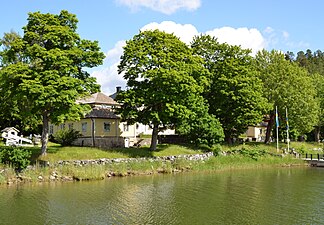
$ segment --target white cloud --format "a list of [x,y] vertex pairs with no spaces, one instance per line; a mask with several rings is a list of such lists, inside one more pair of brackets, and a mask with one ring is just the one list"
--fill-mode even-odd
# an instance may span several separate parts
[[267,27],[264,31],[265,33],[269,33],[269,34],[275,31],[274,30],[272,27]]
[[[102,85],[102,92],[109,94],[114,93],[116,86],[120,86],[124,89],[126,85],[126,82],[123,78],[123,76],[118,74],[117,67],[120,61],[120,57],[123,52],[123,47],[127,43],[124,41],[120,41],[115,44],[114,48],[110,49],[106,54],[106,58],[103,66],[100,67],[93,71],[91,75],[97,78],[98,83]],[[251,48],[253,53],[266,47],[267,41],[257,29],[240,28],[236,29],[229,27],[224,27],[205,32],[206,33],[217,37],[219,42],[226,42],[230,44],[240,45],[244,48]],[[168,33],[172,33],[188,45],[193,39],[193,37],[200,34],[194,26],[190,24],[180,24],[170,21],[165,21],[160,23],[150,23],[144,26],[140,29],[141,31],[158,29]],[[268,30],[270,33],[270,28]]]
[[157,29],[168,33],[172,33],[179,38],[180,38],[180,40],[189,45],[191,41],[192,41],[194,36],[199,34],[197,30],[194,26],[190,24],[186,24],[182,25],[183,24],[178,24],[172,21],[164,21],[160,23],[161,24],[155,22],[151,23],[150,23],[146,25],[139,30],[143,31],[148,30],[153,30]]
[[123,41],[118,41],[115,45],[113,49],[109,50],[105,55],[106,56],[105,60],[107,61],[108,60],[116,60],[118,57],[118,61],[123,52],[123,48],[126,44],[125,40],[121,40]]
[[287,31],[283,31],[282,34],[284,39],[287,40],[288,40],[290,35],[289,34]]
[[117,67],[120,61],[120,58],[123,52],[123,46],[125,46],[126,42],[124,41],[118,41],[115,45],[113,49],[110,50],[105,54],[106,56],[104,63],[102,66],[92,72],[91,75],[92,76],[97,78],[97,82],[101,85],[101,91],[106,94],[109,95],[115,92],[116,88],[116,86],[120,86],[125,89],[126,82],[123,78],[122,74],[118,74],[117,70],[119,69]]
[[223,27],[221,28],[217,28],[211,31],[207,31],[206,34],[216,37],[220,43],[225,43],[232,45],[240,45],[242,48],[247,49],[251,49],[253,55],[258,51],[264,49],[266,46],[266,41],[262,35],[257,29],[239,28],[236,29],[231,27]]
[[170,14],[174,13],[178,10],[180,9],[184,9],[190,11],[191,11],[195,10],[199,8],[201,4],[201,0],[116,0],[117,2],[118,3],[126,6],[132,9],[133,10],[137,10],[142,7],[148,8],[155,11],[161,12],[165,14]]
[[[289,32],[285,31],[279,31],[269,27],[267,27],[264,31],[264,37],[266,41],[267,50],[268,49],[274,49],[282,51],[282,52],[291,51],[295,52],[300,50],[301,49],[305,49],[309,47],[311,45],[308,43],[303,41],[299,41],[297,42],[293,40],[291,40]],[[277,46],[282,46],[280,47]]]

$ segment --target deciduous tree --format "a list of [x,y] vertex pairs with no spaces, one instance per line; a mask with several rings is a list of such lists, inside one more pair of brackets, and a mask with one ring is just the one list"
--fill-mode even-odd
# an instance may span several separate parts
[[316,90],[317,94],[317,99],[319,100],[320,104],[320,110],[318,122],[315,127],[314,132],[314,140],[318,142],[321,138],[321,130],[323,129],[324,121],[324,54],[322,51],[318,50],[313,53],[312,52],[312,51],[308,49],[305,54],[303,51],[298,52],[297,57],[295,61],[302,67],[306,68],[310,75],[314,80],[314,86]]
[[286,60],[284,54],[274,50],[270,52],[263,50],[256,55],[256,65],[264,85],[264,95],[272,105],[272,109],[268,113],[270,116],[267,129],[266,142],[270,142],[270,134],[274,124],[275,114],[275,106],[277,106],[281,118],[285,118],[285,108],[288,107],[289,117],[289,124],[302,134],[306,133],[312,130],[314,125],[317,124],[319,112],[319,102],[316,96],[316,91],[312,78],[306,70],[298,66],[296,63]]
[[29,13],[27,25],[23,28],[24,32],[23,36],[12,41],[4,53],[9,60],[1,70],[0,85],[10,84],[12,89],[10,97],[17,100],[19,107],[19,112],[22,116],[23,120],[34,125],[41,121],[42,127],[42,154],[46,153],[48,138],[48,132],[49,120],[53,123],[59,123],[69,119],[75,120],[83,116],[88,107],[84,105],[77,104],[76,100],[99,90],[99,86],[96,82],[95,78],[91,77],[89,73],[84,70],[85,67],[93,67],[101,64],[105,55],[101,52],[97,41],[93,41],[81,39],[77,32],[77,25],[78,21],[75,15],[63,10],[58,15],[54,14],[43,14],[39,12]]
[[[206,76],[208,72],[202,65],[201,59],[192,55],[191,49],[172,34],[168,34],[161,31],[156,30],[152,31],[144,31],[134,36],[131,40],[127,41],[118,69],[127,81],[127,90],[119,94],[117,98],[123,103],[121,114],[123,119],[131,123],[138,122],[152,126],[152,137],[151,150],[155,150],[157,141],[158,132],[167,128],[175,128],[178,124],[183,124],[193,118],[192,115],[206,115],[203,113],[194,112],[196,108],[191,106],[202,101],[201,94],[208,83]],[[182,133],[190,133],[194,129],[185,129],[183,125]],[[200,109],[202,112],[206,107]],[[218,127],[215,129],[222,129]]]
[[195,38],[192,44],[193,49],[195,53],[205,60],[205,66],[209,71],[211,75],[209,88],[205,92],[205,97],[208,101],[210,108],[209,112],[214,115],[219,119],[223,127],[226,141],[231,144],[233,138],[237,137],[245,132],[249,125],[255,125],[261,122],[264,114],[268,106],[267,101],[262,95],[262,82],[257,75],[257,73],[253,66],[253,59],[250,55],[250,50],[244,50],[238,46],[232,46],[225,43],[221,44],[214,38],[208,35],[202,35]]

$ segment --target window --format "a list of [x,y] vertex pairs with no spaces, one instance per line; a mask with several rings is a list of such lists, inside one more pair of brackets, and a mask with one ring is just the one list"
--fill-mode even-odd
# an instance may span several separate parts
[[68,126],[68,127],[71,131],[73,128],[73,123],[70,123]]
[[61,130],[65,129],[65,124],[61,124],[60,127]]
[[53,134],[53,125],[50,125],[49,128],[49,134]]
[[129,131],[129,125],[128,124],[124,124],[123,127],[123,131],[125,132]]
[[83,122],[85,123],[82,123],[82,132],[86,132],[87,130],[87,122]]
[[104,122],[104,132],[110,132],[111,124],[112,123],[106,122]]

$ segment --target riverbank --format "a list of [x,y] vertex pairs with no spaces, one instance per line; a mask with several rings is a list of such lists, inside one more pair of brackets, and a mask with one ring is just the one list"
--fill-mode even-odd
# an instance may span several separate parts
[[119,177],[140,175],[169,174],[183,172],[193,172],[197,171],[212,172],[230,170],[235,170],[272,167],[303,166],[307,166],[303,160],[294,157],[290,155],[283,157],[274,156],[267,154],[254,158],[250,156],[242,154],[221,155],[216,157],[210,152],[208,153],[189,155],[173,156],[146,158],[108,159],[90,160],[73,160],[59,161],[54,164],[44,165],[37,163],[33,166],[31,166],[17,174],[12,168],[7,167],[0,170],[0,184],[5,185],[10,185],[28,183],[59,182],[67,182],[110,179],[114,177]]
[[62,147],[51,142],[46,156],[40,155],[40,147],[35,147],[26,149],[32,152],[32,164],[17,174],[14,168],[7,165],[0,165],[0,185],[8,185],[28,183],[59,182],[109,179],[113,177],[118,177],[138,175],[147,175],[169,173],[189,172],[202,171],[211,172],[229,170],[236,170],[269,167],[308,166],[302,159],[298,158],[299,154],[312,153],[323,153],[323,144],[311,143],[292,142],[291,147],[289,152],[285,149],[286,145],[282,142],[278,153],[275,144],[266,145],[262,143],[251,142],[238,145],[217,145],[212,148],[203,146],[159,145],[156,151],[152,152],[148,147],[134,148],[110,149],[104,149],[84,147]]

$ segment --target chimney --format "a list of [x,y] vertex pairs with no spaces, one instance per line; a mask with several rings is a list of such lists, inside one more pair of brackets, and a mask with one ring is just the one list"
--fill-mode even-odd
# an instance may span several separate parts
[[117,86],[116,89],[116,93],[119,93],[121,91],[121,87],[119,86]]

